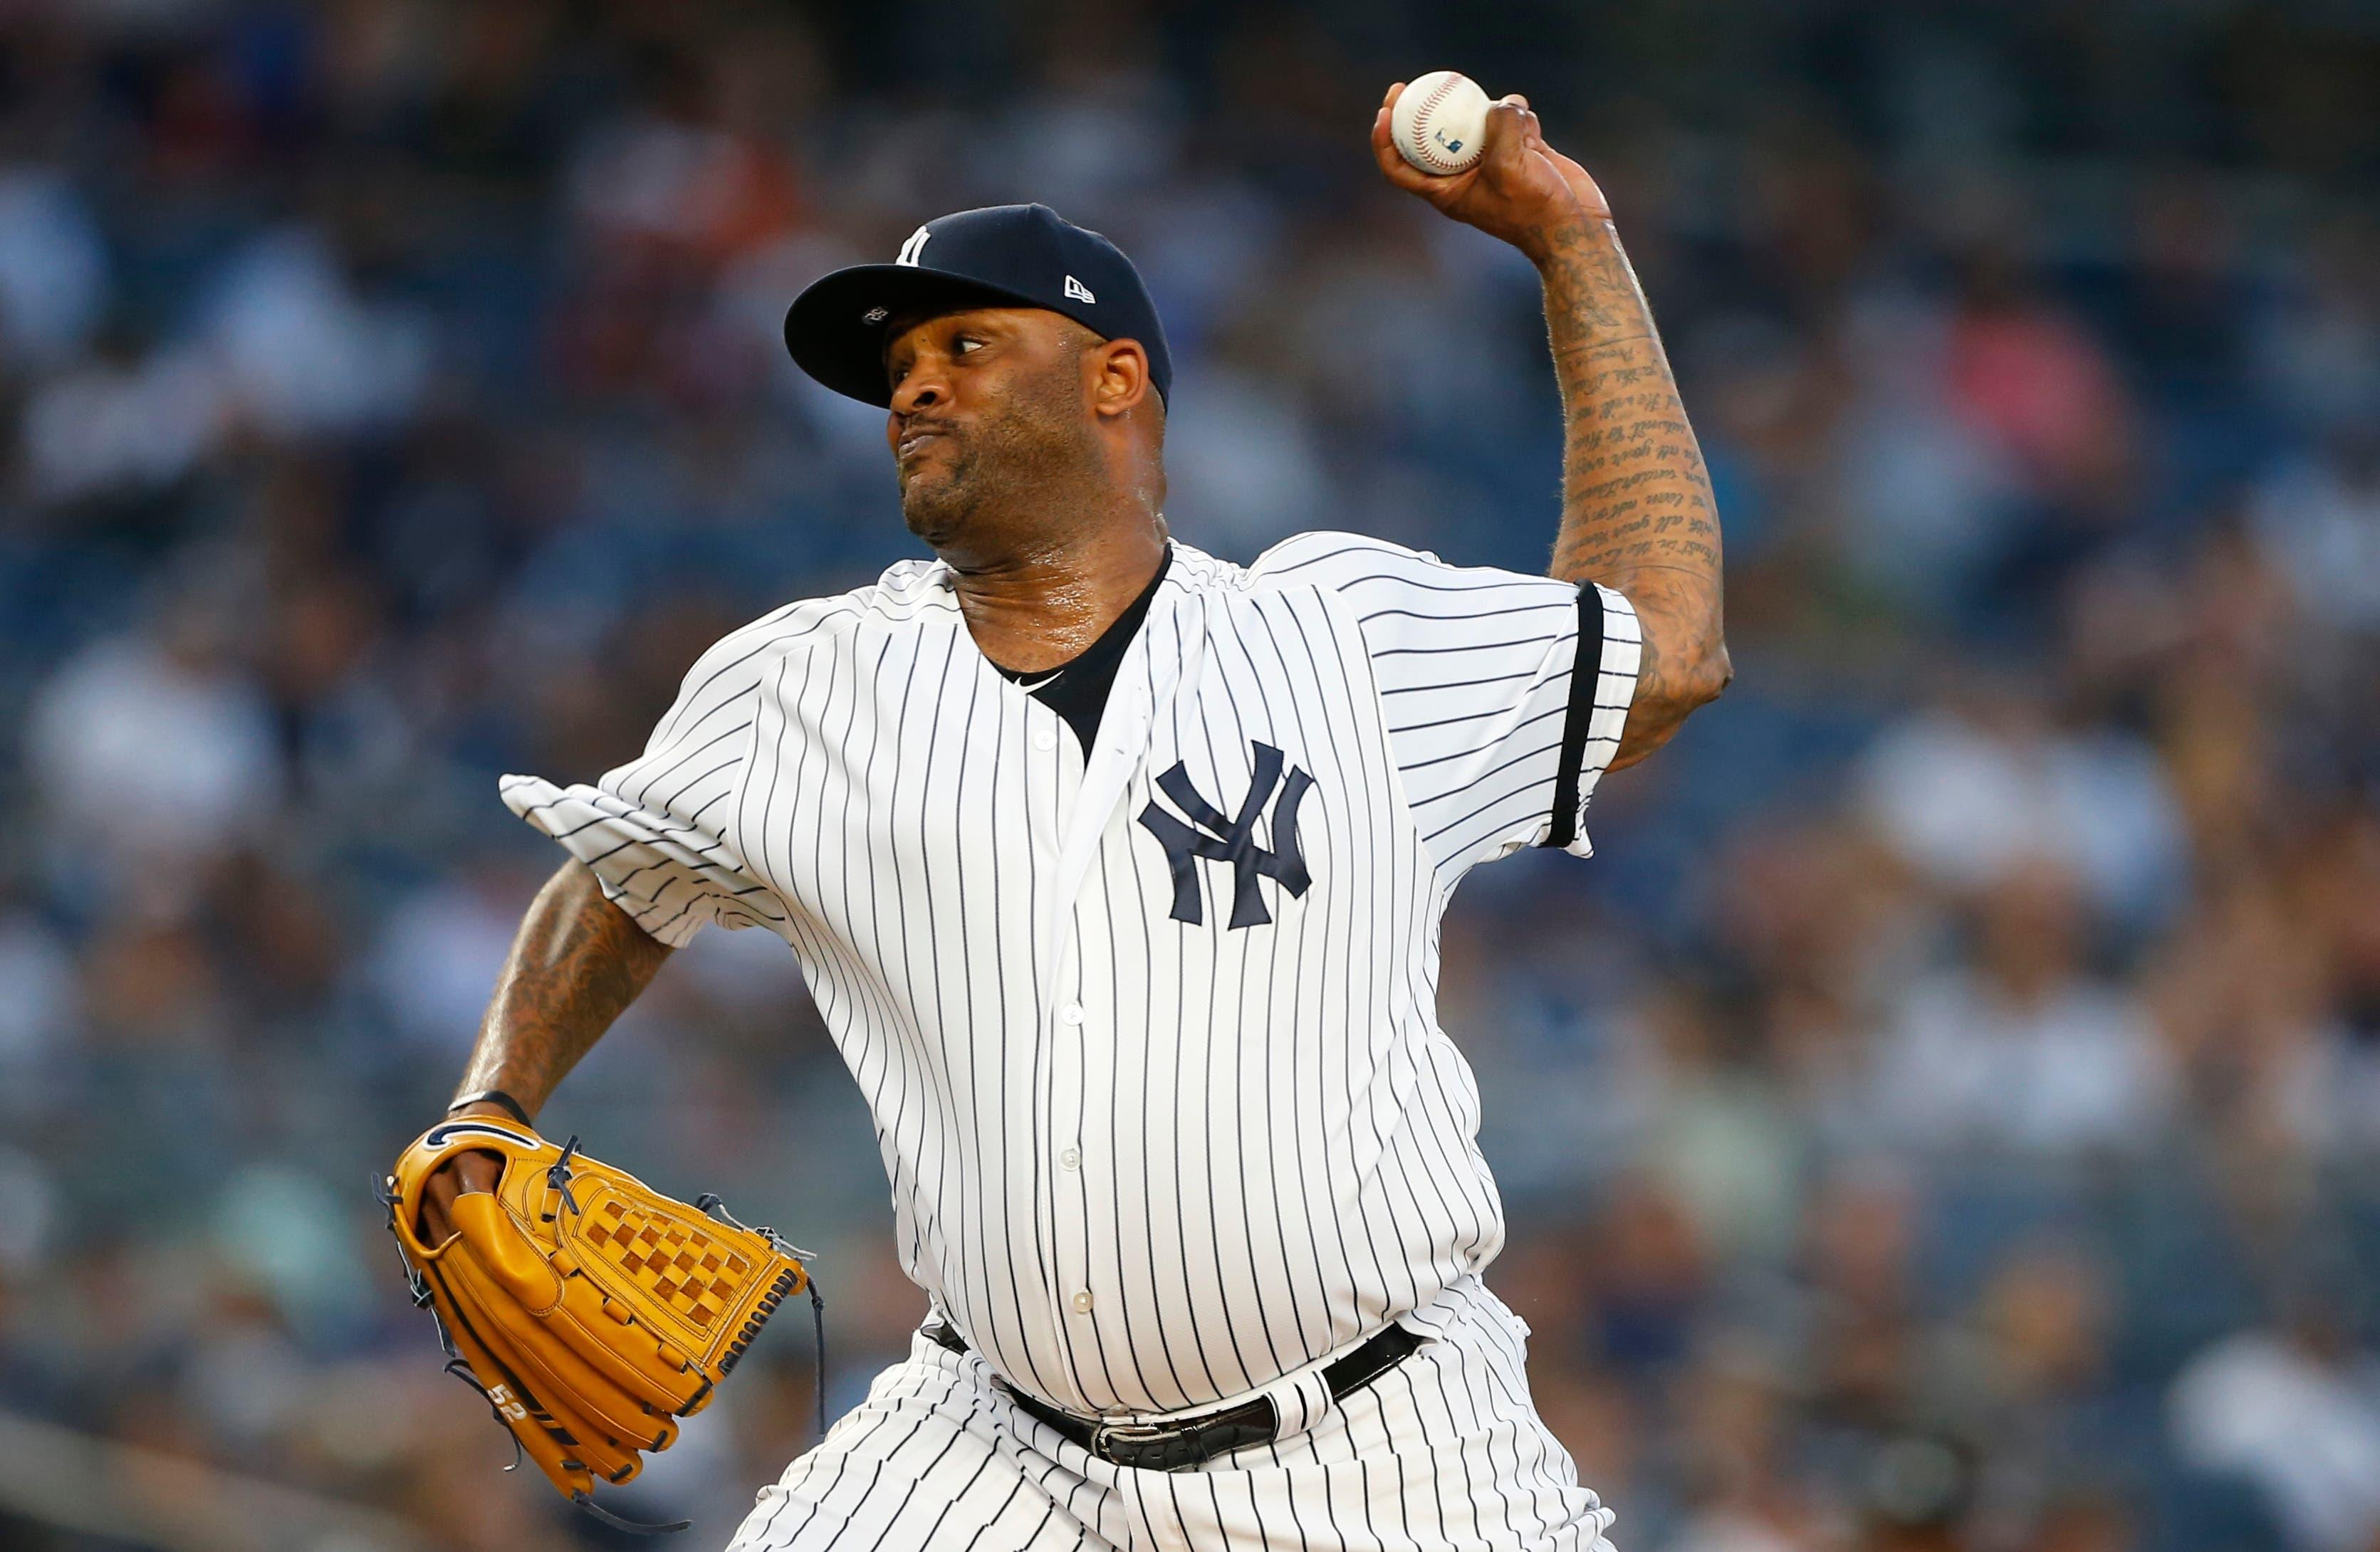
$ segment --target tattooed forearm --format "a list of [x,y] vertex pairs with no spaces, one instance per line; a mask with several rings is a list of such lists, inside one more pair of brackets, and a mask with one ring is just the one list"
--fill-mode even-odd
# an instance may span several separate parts
[[1627,596],[1644,622],[1645,642],[1638,685],[1616,764],[1633,764],[1668,739],[1689,713],[1722,690],[1730,673],[1722,635],[1720,536],[1708,476],[1641,289],[1609,220],[1584,221],[1530,234],[1540,273],[1565,424],[1563,515],[1552,558],[1551,574],[1567,580],[1600,582]]
[[513,944],[458,1093],[498,1088],[535,1113],[567,1073],[645,988],[671,952],[605,898],[593,872],[573,859],[565,863],[534,901]]

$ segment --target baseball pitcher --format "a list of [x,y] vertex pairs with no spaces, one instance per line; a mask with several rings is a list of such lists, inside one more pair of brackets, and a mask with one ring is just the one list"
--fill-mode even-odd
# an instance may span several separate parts
[[1417,170],[1390,143],[1391,90],[1372,128],[1378,164],[1392,184],[1521,249],[1538,268],[1566,428],[1562,515],[1547,576],[1465,567],[1354,533],[1302,534],[1242,567],[1170,537],[1162,450],[1172,376],[1163,328],[1133,265],[1112,244],[1037,205],[965,211],[921,225],[892,261],[828,274],[793,302],[784,333],[795,360],[829,388],[881,406],[906,524],[934,552],[846,595],[794,602],[728,636],[696,661],[641,757],[588,785],[507,777],[504,801],[570,854],[523,922],[451,1115],[409,1153],[391,1195],[425,1298],[480,1345],[473,1374],[543,1431],[548,1472],[572,1491],[624,1476],[697,1405],[802,1271],[781,1241],[635,1192],[533,1133],[537,1109],[673,952],[706,924],[769,930],[788,944],[875,1118],[905,1268],[931,1299],[908,1356],[758,1498],[736,1550],[1591,1548],[1611,1521],[1531,1404],[1521,1323],[1481,1282],[1505,1235],[1469,1068],[1435,1015],[1439,916],[1469,868],[1530,845],[1589,855],[1582,817],[1602,772],[1644,758],[1725,685],[1718,531],[1709,484],[1650,315],[1597,187],[1514,97],[1493,105],[1479,161],[1448,176]]

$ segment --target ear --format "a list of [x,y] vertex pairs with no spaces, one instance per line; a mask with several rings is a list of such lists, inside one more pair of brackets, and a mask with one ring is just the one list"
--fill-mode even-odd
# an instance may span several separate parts
[[1127,413],[1153,394],[1147,353],[1138,343],[1129,339],[1100,341],[1082,354],[1086,385],[1094,413],[1103,419],[1112,419]]

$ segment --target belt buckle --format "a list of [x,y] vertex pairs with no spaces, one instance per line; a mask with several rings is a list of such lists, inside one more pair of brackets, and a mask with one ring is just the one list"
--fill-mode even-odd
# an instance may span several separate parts
[[[1173,1470],[1180,1452],[1172,1447],[1189,1442],[1191,1429],[1150,1425],[1102,1424],[1094,1430],[1091,1444],[1093,1452],[1115,1464],[1152,1470],[1142,1462],[1149,1453],[1157,1453],[1160,1462],[1153,1469]],[[1129,1452],[1135,1459],[1118,1459],[1118,1448]]]

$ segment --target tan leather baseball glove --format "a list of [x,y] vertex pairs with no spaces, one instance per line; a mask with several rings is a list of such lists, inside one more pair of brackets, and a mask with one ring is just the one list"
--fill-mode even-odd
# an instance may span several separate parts
[[[708,1195],[691,1206],[655,1192],[625,1171],[578,1153],[576,1137],[560,1146],[507,1120],[470,1115],[432,1126],[400,1156],[382,1192],[418,1303],[432,1309],[454,1369],[477,1386],[524,1452],[563,1493],[606,1522],[628,1525],[591,1501],[595,1480],[622,1485],[638,1474],[641,1452],[668,1449],[679,1432],[674,1418],[699,1412],[783,1301],[810,1286],[800,1253],[767,1230],[738,1225]],[[453,1233],[434,1245],[422,1240],[423,1183],[454,1154],[483,1150],[504,1160],[496,1191],[461,1194],[450,1208]]]

